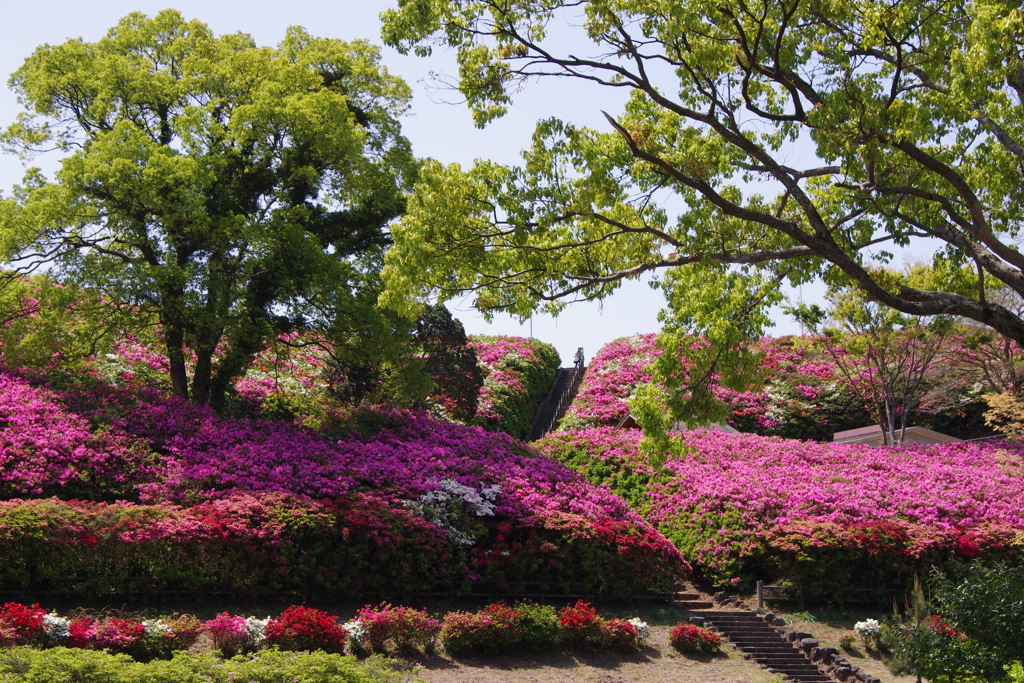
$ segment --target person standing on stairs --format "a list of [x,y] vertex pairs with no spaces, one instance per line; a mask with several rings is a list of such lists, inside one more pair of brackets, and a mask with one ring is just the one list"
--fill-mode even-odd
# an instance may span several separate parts
[[574,358],[574,365],[577,370],[582,370],[584,366],[584,353],[582,347],[578,347],[575,353]]

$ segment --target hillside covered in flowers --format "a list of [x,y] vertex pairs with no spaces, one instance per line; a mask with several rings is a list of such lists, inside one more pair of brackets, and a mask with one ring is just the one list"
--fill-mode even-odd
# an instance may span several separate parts
[[164,389],[134,382],[129,371],[118,374],[116,383],[97,371],[34,373],[7,367],[0,372],[0,552],[7,559],[0,570],[0,585],[27,595],[131,595],[181,591],[218,591],[236,595],[375,596],[428,592],[573,592],[616,595],[664,591],[689,570],[676,548],[618,498],[558,462],[528,450],[507,435],[434,419],[423,412],[376,408],[322,411],[314,426],[256,416],[228,416],[169,395]]
[[874,591],[901,587],[916,573],[957,559],[1017,557],[1024,548],[1024,514],[1019,503],[1024,496],[1024,448],[1003,442],[960,443],[931,446],[908,445],[887,447],[826,444],[747,434],[725,434],[715,431],[691,431],[680,434],[687,451],[669,458],[662,469],[654,469],[640,452],[640,432],[603,427],[552,433],[538,443],[539,450],[577,469],[591,480],[622,496],[671,539],[702,576],[721,586],[747,585],[755,579],[798,583],[805,593],[826,597],[836,591],[869,595]]
[[[742,432],[830,442],[835,432],[869,425],[874,420],[833,357],[821,349],[817,337],[800,337],[762,338],[751,346],[758,359],[758,370],[744,390],[712,385],[713,396],[728,406],[730,424]],[[590,363],[577,397],[560,424],[565,429],[583,429],[601,426],[614,426],[629,414],[628,402],[638,386],[653,381],[652,365],[665,350],[658,347],[656,334],[642,334],[614,340],[599,350]],[[996,360],[985,357],[983,351],[967,348],[961,336],[953,336],[926,378],[931,384],[911,416],[913,423],[961,436],[976,436],[987,432],[980,418],[984,405],[979,399],[979,380],[970,374],[997,373]],[[686,351],[676,351],[686,367]]]

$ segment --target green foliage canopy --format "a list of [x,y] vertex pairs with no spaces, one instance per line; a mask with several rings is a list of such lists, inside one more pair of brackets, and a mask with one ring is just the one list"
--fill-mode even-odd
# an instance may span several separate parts
[[[108,298],[155,314],[161,326],[176,394],[216,405],[256,352],[276,333],[318,322],[327,330],[342,307],[358,303],[389,239],[385,225],[401,212],[416,166],[396,118],[406,110],[410,95],[406,85],[380,67],[378,51],[366,43],[317,38],[291,27],[278,48],[259,47],[245,34],[216,36],[203,24],[169,9],[151,18],[139,13],[128,14],[97,43],[76,40],[38,47],[9,81],[26,110],[1,136],[4,147],[27,158],[50,148],[66,154],[52,182],[34,169],[0,206],[0,258],[24,270],[46,264],[62,279],[90,287]],[[186,361],[195,365],[190,379]]]
[[[955,315],[982,323],[1019,342],[1024,341],[1024,319],[988,294],[997,286],[1024,294],[1024,256],[1017,250],[1024,186],[1024,18],[1019,3],[1002,0],[929,0],[889,4],[874,0],[756,0],[733,3],[663,0],[594,0],[587,2],[400,0],[398,8],[384,12],[384,40],[399,49],[427,56],[436,45],[453,47],[460,63],[458,85],[480,126],[505,113],[517,91],[536,78],[574,79],[631,93],[626,107],[601,132],[552,119],[540,122],[521,167],[505,167],[481,160],[469,169],[435,163],[426,167],[386,262],[387,300],[399,306],[410,295],[476,293],[478,307],[526,315],[539,308],[556,311],[570,298],[602,298],[626,278],[663,273],[668,297],[667,325],[705,334],[718,349],[735,348],[737,339],[758,334],[767,321],[764,310],[780,300],[779,283],[799,284],[820,277],[857,286],[878,303],[914,316]],[[898,248],[925,244],[936,247],[934,271],[951,275],[926,286],[880,280],[872,266]]]

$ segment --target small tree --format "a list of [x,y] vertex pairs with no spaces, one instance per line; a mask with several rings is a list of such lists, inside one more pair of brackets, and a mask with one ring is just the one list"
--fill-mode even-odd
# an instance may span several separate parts
[[798,319],[820,335],[820,342],[835,364],[846,385],[863,403],[867,411],[882,429],[884,444],[895,444],[903,441],[909,415],[918,405],[927,388],[926,379],[952,325],[948,318],[938,317],[926,322],[884,306],[866,296],[862,290],[853,288],[839,288],[827,295],[832,307],[828,313],[816,305],[801,305],[791,309]]
[[425,309],[416,322],[415,340],[423,355],[424,369],[431,377],[433,384],[432,396],[445,405],[452,417],[462,421],[470,421],[476,414],[478,396],[483,385],[483,374],[478,364],[476,353],[470,345],[462,323],[454,318],[444,305],[436,304]]
[[1015,660],[1024,661],[1024,566],[1007,564],[985,564],[974,562],[957,565],[947,572],[934,571],[932,584],[934,599],[941,607],[944,617],[971,638],[992,648],[999,653],[1003,665]]

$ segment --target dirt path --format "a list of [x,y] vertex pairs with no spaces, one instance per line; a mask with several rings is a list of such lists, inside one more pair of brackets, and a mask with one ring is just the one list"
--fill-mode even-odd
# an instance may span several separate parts
[[421,679],[430,683],[550,683],[574,681],[596,683],[777,683],[778,679],[751,662],[743,659],[740,653],[727,644],[717,656],[685,657],[673,650],[668,641],[669,626],[651,626],[651,646],[641,653],[629,654],[614,653],[554,654],[509,657],[461,658],[457,661],[443,657],[422,660],[418,672]]

